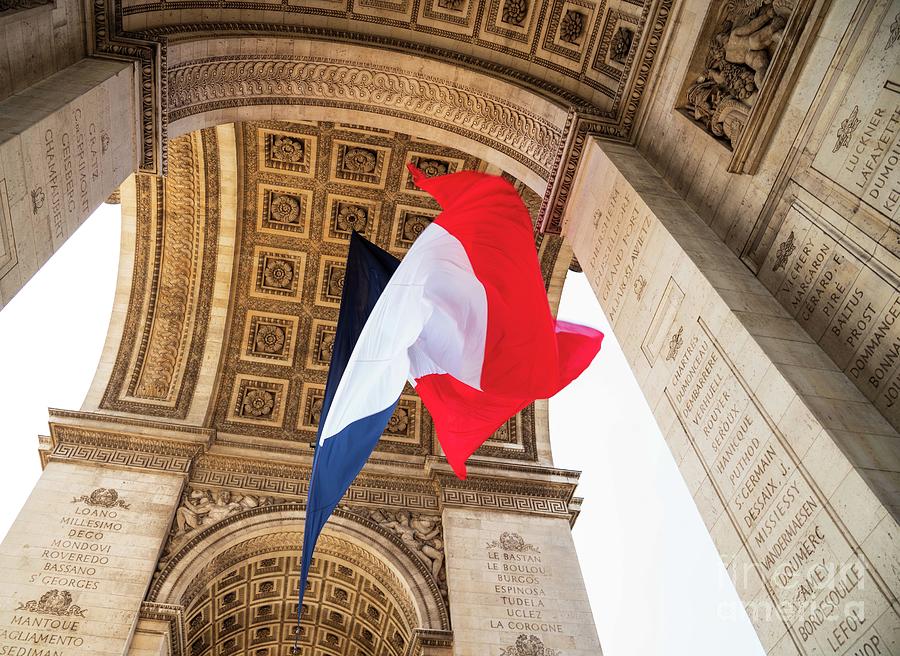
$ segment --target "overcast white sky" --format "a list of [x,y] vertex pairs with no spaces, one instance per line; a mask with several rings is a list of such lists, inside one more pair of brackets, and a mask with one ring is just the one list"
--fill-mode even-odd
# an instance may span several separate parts
[[[587,500],[573,533],[605,656],[760,656],[764,654],[717,553],[621,351],[583,274],[568,274],[559,317],[598,327],[606,333],[602,352],[582,377],[550,401],[551,435],[556,466],[583,470],[578,494]],[[120,221],[118,206],[103,205],[0,313],[0,437],[4,445],[0,466],[0,535],[5,535],[40,474],[36,435],[47,434],[47,407],[79,409],[100,357],[111,310],[118,264]]]

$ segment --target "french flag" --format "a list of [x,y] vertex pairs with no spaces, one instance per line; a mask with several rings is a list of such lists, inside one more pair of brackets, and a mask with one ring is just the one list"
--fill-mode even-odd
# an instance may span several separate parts
[[431,178],[410,164],[414,181],[440,204],[443,210],[416,240],[401,263],[355,234],[351,241],[339,319],[320,423],[309,491],[301,573],[301,601],[314,545],[323,525],[374,448],[396,406],[405,383],[409,380],[432,415],[438,439],[450,464],[460,478],[466,478],[465,460],[509,418],[535,400],[552,396],[581,373],[598,352],[604,335],[594,329],[555,320],[551,313],[537,259],[530,216],[514,187],[500,177],[469,171]]
[[420,235],[394,272],[368,318],[342,376],[320,434],[319,447],[366,418],[381,416],[395,404],[407,379],[411,382],[434,420],[437,436],[450,465],[461,479],[466,477],[465,460],[510,417],[536,399],[553,396],[582,372],[598,352],[604,335],[595,329],[555,320],[551,313],[537,259],[530,216],[514,187],[501,177],[470,171],[430,178],[410,164],[414,182],[438,201],[443,211]]

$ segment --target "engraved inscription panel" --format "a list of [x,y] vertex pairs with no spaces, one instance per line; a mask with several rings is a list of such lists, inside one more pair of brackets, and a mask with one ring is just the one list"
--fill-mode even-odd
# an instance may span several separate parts
[[[767,652],[849,656],[879,647],[883,653],[900,653],[899,616],[892,605],[896,592],[894,548],[879,536],[894,531],[890,511],[839,449],[809,406],[822,396],[797,392],[783,375],[803,367],[813,372],[799,383],[822,386],[839,376],[824,353],[808,341],[748,271],[744,270],[710,229],[633,149],[590,143],[573,191],[577,203],[569,208],[568,238],[605,310],[615,301],[613,268],[617,243],[632,229],[634,212],[652,213],[644,254],[639,260],[614,322],[622,345],[705,522],[735,578],[736,588]],[[894,324],[890,308],[895,295],[878,291],[848,251],[839,249],[825,221],[813,224],[809,211],[797,209],[785,222],[759,278],[827,349],[825,339],[842,320],[843,339],[855,329],[860,333],[842,357],[849,370],[867,349],[863,345],[881,325],[882,338],[870,342],[868,362],[890,355]],[[854,300],[852,312],[867,316],[865,329],[841,318],[842,310],[859,285],[871,286],[872,312],[864,312]],[[775,348],[799,361],[794,367],[775,365]],[[859,402],[859,422],[880,418],[869,406]],[[671,313],[673,282],[680,291],[678,308]]]
[[777,299],[798,321],[848,377],[895,427],[900,427],[900,297],[896,276],[874,265],[869,254],[849,250],[855,246],[834,231],[827,221],[799,202],[795,202],[785,219],[758,276]]
[[712,484],[716,494],[764,583],[765,591],[784,622],[795,645],[802,654],[852,654],[848,647],[875,639],[886,648],[899,648],[891,632],[898,619],[864,558],[831,509],[818,485],[805,473],[791,447],[736,370],[701,319],[687,329],[686,343],[664,392]]
[[814,168],[838,184],[884,217],[896,220],[900,218],[900,60],[898,60],[895,31],[896,17],[889,13],[875,36],[873,43],[852,82],[830,126],[828,134],[813,163]]
[[62,656],[102,653],[124,653],[159,551],[181,489],[181,475],[132,471],[126,476],[87,465],[50,462],[0,548],[0,654],[52,654]]
[[[600,650],[567,522],[563,519],[531,516],[484,510],[478,513],[478,522],[472,521],[471,511],[463,508],[450,508],[443,511],[451,611],[454,623],[454,646],[462,653],[482,653],[486,635],[491,635],[491,642],[502,646],[501,654],[518,654],[517,643],[526,649],[523,654],[554,654],[570,656],[596,655]],[[471,599],[478,599],[478,613],[464,612]]]

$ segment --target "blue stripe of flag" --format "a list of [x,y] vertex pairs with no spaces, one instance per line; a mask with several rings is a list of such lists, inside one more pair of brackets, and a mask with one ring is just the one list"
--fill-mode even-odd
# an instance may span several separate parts
[[[397,404],[398,399],[388,408],[351,424],[316,448],[310,480],[303,540],[298,608],[298,626],[309,569],[316,542],[328,518],[362,468],[377,443]],[[371,243],[354,231],[351,236],[338,319],[317,437],[317,444],[334,396],[367,319],[399,263],[395,257]]]

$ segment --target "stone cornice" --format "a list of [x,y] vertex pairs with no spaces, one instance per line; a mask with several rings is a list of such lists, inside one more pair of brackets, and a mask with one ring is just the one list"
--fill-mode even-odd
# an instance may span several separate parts
[[[307,494],[311,457],[273,460],[270,455],[251,452],[222,454],[213,444],[215,434],[213,430],[162,422],[69,411],[51,410],[50,437],[41,440],[41,462],[76,460],[116,466],[186,474],[193,485],[208,488],[220,488],[302,502]],[[457,479],[444,457],[428,457],[424,463],[403,462],[393,466],[387,461],[379,461],[358,477],[344,498],[346,503],[439,512],[444,506],[467,506],[559,516],[573,522],[581,505],[574,495],[580,472],[544,466],[489,460],[474,460],[469,463],[469,477],[465,480]]]
[[69,413],[62,411],[51,411],[50,434],[49,440],[41,440],[41,458],[44,465],[51,461],[88,461],[107,465],[188,474],[195,458],[206,449],[212,436],[210,431],[199,431],[189,428],[179,431],[180,427],[139,420],[127,421],[90,413]]
[[407,652],[408,656],[430,656],[433,654],[442,654],[446,653],[448,656],[452,653],[453,639],[453,631],[426,629],[420,628],[415,630],[412,641]]
[[182,606],[152,602],[142,602],[139,614],[139,621],[164,622],[167,628],[169,651],[169,656],[181,656],[185,653],[183,636],[185,635],[184,626],[184,612]]

